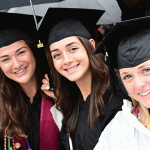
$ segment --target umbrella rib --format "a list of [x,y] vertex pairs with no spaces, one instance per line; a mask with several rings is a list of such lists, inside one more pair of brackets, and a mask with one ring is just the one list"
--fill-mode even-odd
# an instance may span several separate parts
[[30,0],[30,2],[32,9],[33,14],[36,26],[37,31],[38,29],[38,24],[36,19],[34,7],[33,8],[32,0]]

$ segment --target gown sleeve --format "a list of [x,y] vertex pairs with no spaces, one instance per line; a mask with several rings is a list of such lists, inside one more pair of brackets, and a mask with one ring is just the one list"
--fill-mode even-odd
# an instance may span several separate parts
[[66,129],[66,125],[64,121],[62,121],[62,126],[60,134],[60,150],[70,150],[69,139],[68,135],[67,137]]
[[120,111],[122,106],[123,102],[122,100],[118,100],[118,99],[112,96],[111,100],[110,101],[106,106],[105,112],[103,114],[99,119],[100,120],[96,120],[96,125],[97,131],[92,130],[89,124],[88,114],[89,112],[89,107],[85,107],[83,112],[81,113],[79,117],[78,124],[76,131],[76,132],[73,143],[74,145],[74,150],[92,150],[95,146],[96,145],[101,134],[104,129],[110,121],[114,118],[118,111]]
[[0,139],[0,150],[4,150],[4,140],[1,136]]

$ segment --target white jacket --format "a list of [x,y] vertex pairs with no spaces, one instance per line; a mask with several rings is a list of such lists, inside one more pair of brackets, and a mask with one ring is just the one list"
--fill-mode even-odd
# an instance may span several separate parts
[[150,150],[150,132],[145,126],[140,123],[136,117],[131,112],[132,107],[132,103],[126,100],[124,100],[124,104],[122,107],[122,111],[119,111],[114,118],[105,128],[101,135],[97,144],[94,149],[95,150]]

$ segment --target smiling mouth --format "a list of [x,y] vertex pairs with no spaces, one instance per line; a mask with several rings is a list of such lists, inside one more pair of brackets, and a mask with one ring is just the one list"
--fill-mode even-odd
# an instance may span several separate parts
[[27,67],[25,67],[25,68],[17,72],[15,72],[15,74],[19,74],[23,72]]
[[67,71],[71,71],[75,69],[79,66],[79,64],[69,69],[64,69]]
[[139,94],[141,93],[138,94],[141,96],[146,96],[150,93],[150,89],[149,91]]

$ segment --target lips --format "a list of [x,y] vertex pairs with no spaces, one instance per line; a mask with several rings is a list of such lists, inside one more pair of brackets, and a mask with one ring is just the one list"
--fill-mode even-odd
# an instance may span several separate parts
[[150,93],[150,89],[149,91],[147,91],[143,93],[139,93],[140,96],[146,96]]
[[20,74],[25,71],[27,67],[24,68],[14,73],[16,74]]
[[75,69],[80,65],[78,63],[78,65],[65,69],[67,71],[71,71]]

